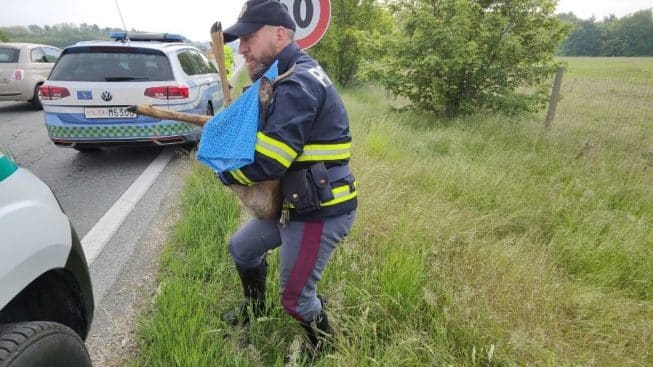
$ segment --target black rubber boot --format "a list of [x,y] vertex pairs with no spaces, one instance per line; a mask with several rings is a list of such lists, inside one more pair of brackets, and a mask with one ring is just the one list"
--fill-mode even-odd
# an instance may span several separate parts
[[267,269],[267,263],[265,258],[258,267],[251,269],[243,270],[236,266],[243,287],[244,299],[236,308],[222,315],[222,320],[234,326],[239,325],[247,325],[250,320],[250,315],[256,317],[264,315],[266,311],[265,306],[265,296]]
[[302,353],[304,357],[307,361],[312,362],[322,354],[333,351],[334,345],[334,336],[333,331],[329,323],[327,315],[323,307],[316,319],[311,323],[301,323],[307,335],[308,343],[304,347]]

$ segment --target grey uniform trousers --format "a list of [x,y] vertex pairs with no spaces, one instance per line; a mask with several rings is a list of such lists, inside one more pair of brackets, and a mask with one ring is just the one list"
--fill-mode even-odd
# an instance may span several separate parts
[[260,265],[267,251],[280,246],[280,293],[281,303],[285,311],[297,320],[310,323],[319,315],[322,307],[317,295],[317,284],[334,250],[349,232],[355,219],[355,211],[343,215],[311,221],[291,221],[282,225],[276,220],[263,220],[255,218],[250,219],[239,228],[229,240],[229,252],[236,265],[242,269],[251,269]]

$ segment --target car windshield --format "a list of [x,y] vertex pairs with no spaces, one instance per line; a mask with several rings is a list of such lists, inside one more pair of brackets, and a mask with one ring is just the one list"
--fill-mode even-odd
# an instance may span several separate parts
[[50,75],[49,80],[58,81],[118,82],[124,82],[169,81],[174,79],[168,59],[164,54],[156,50],[132,48],[113,48],[109,47],[95,48],[89,48],[85,47],[64,52]]
[[0,63],[17,63],[19,58],[19,54],[20,50],[18,49],[6,47],[0,47]]

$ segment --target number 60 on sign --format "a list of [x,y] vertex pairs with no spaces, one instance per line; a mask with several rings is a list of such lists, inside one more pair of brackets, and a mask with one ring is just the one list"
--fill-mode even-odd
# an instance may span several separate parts
[[318,43],[320,39],[324,36],[329,25],[331,13],[331,4],[330,0],[278,0],[285,6],[289,13],[293,18],[297,26],[295,36],[295,40],[302,49],[307,49]]

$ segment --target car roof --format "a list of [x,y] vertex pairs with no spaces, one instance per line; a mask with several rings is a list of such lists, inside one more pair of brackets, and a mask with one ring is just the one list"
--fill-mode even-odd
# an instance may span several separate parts
[[66,49],[81,47],[97,46],[108,47],[134,47],[155,49],[159,50],[168,49],[183,47],[190,47],[195,48],[195,46],[186,43],[176,42],[173,43],[169,42],[141,41],[103,41],[97,40],[95,41],[83,41],[79,42],[74,45],[67,47]]
[[10,42],[0,42],[0,47],[24,48],[27,47],[45,47],[58,48],[58,47],[50,45],[31,43]]
[[197,48],[191,44],[183,43],[183,36],[177,34],[167,33],[135,32],[113,32],[108,36],[114,40],[103,40],[83,41],[79,42],[74,45],[67,47],[67,49],[78,47],[100,46],[101,47],[131,47],[146,48],[160,50],[167,50],[186,47]]

